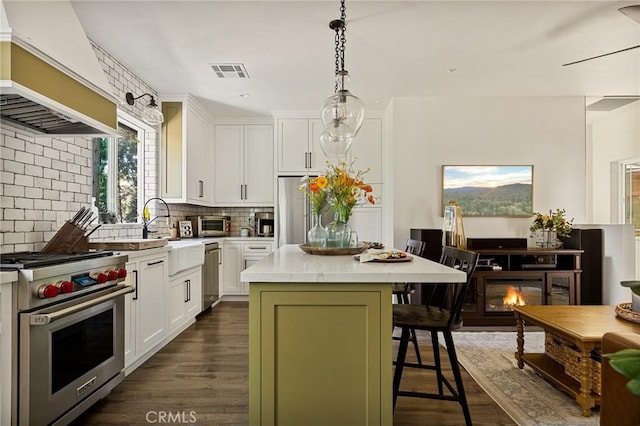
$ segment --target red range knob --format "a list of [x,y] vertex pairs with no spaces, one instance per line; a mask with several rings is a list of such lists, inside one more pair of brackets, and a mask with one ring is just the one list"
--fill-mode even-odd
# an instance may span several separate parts
[[58,294],[58,288],[55,286],[50,284],[47,284],[40,286],[38,290],[38,297],[42,299],[56,297]]
[[121,268],[117,270],[118,278],[126,278],[127,274],[127,273],[126,269],[122,268]]
[[74,291],[74,286],[72,282],[68,281],[60,281],[56,284],[57,290],[58,288],[58,293],[63,294],[70,293]]
[[106,271],[108,281],[110,281],[114,280],[118,278],[118,272],[115,270]]
[[107,274],[103,273],[91,273],[90,276],[92,278],[98,283],[103,283],[107,282],[108,278]]

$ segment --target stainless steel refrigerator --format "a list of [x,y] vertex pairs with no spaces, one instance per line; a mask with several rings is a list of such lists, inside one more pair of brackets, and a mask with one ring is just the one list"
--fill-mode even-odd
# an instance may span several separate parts
[[[277,183],[278,199],[278,203],[276,207],[278,226],[278,246],[289,244],[305,244],[311,220],[311,207],[310,202],[303,191],[299,189],[303,176],[290,176],[286,177],[279,177]],[[325,209],[322,216],[322,224],[326,226],[333,218],[330,209]]]

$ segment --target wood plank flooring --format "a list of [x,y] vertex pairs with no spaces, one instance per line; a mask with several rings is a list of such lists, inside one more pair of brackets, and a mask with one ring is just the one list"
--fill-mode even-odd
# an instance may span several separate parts
[[[121,425],[176,424],[217,425],[223,426],[248,425],[248,302],[224,302],[199,317],[197,322],[166,346],[143,365],[131,374],[106,397],[73,422],[73,426],[94,425],[102,426]],[[398,401],[394,417],[394,425],[410,426],[419,425],[464,425],[461,407],[455,402],[400,397]],[[474,425],[515,425],[512,421],[490,397],[463,371],[463,378]],[[412,370],[403,376],[402,389],[416,389],[434,391],[436,386],[428,387],[434,381],[432,372]],[[428,357],[430,348],[426,345],[421,351],[424,357]],[[413,354],[411,345],[409,355]]]

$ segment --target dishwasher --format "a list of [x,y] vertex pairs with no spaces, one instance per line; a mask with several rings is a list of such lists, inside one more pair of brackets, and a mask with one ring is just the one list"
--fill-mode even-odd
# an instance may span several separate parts
[[219,244],[216,242],[212,242],[208,243],[205,243],[205,259],[203,267],[202,292],[202,311],[204,311],[211,307],[213,303],[219,299],[219,267],[221,258]]

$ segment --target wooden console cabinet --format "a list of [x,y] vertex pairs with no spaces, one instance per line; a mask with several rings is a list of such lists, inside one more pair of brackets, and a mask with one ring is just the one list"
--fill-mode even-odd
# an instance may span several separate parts
[[496,249],[476,250],[480,255],[479,265],[474,273],[464,308],[464,324],[469,326],[484,325],[514,325],[512,304],[539,305],[581,305],[581,256],[584,251],[576,249],[529,249]]

